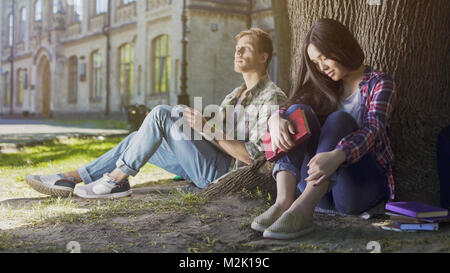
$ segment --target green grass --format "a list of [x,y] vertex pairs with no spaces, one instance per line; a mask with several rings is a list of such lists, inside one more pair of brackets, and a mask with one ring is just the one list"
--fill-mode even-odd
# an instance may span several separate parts
[[128,123],[127,121],[121,120],[96,120],[92,119],[84,120],[62,119],[43,119],[42,121],[46,123],[49,123],[57,125],[66,126],[71,126],[91,128],[102,129],[127,129]]
[[[35,191],[27,185],[24,179],[28,174],[49,174],[74,170],[91,162],[118,144],[122,138],[107,138],[103,141],[94,138],[82,139],[73,138],[60,142],[53,142],[43,145],[25,148],[20,152],[8,154],[0,154],[0,230],[16,227],[23,225],[39,223],[51,223],[55,224],[73,222],[82,219],[93,219],[110,216],[121,211],[135,211],[153,205],[162,209],[169,209],[173,206],[181,206],[180,202],[187,204],[199,202],[194,196],[172,194],[173,197],[157,206],[151,202],[131,201],[127,199],[102,202],[88,207],[76,199],[70,199],[50,198]],[[143,167],[138,175],[129,179],[133,187],[143,185],[156,184],[158,180],[166,182],[175,176],[153,165],[148,164]]]

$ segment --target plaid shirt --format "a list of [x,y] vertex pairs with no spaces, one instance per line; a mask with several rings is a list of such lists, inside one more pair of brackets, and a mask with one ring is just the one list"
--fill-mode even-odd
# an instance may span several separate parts
[[[232,133],[226,136],[234,140],[242,140],[252,161],[264,152],[264,150],[261,138],[268,130],[267,122],[271,115],[278,110],[279,105],[284,102],[287,97],[283,91],[271,81],[268,75],[265,75],[256,85],[242,96],[241,95],[247,88],[245,84],[237,88],[227,95],[220,106],[222,117],[226,117],[226,110],[228,105],[234,107],[233,118],[228,117],[224,123],[227,129],[233,128]],[[231,170],[244,166],[244,164],[236,159],[232,165]]]
[[[363,116],[362,125],[360,129],[343,138],[338,144],[336,148],[342,150],[346,156],[346,161],[344,165],[349,165],[358,161],[367,153],[372,152],[375,157],[377,162],[385,169],[389,187],[391,200],[395,199],[395,187],[392,172],[394,157],[389,138],[390,118],[392,113],[395,96],[394,90],[395,85],[391,77],[386,74],[367,66],[362,79],[359,85],[359,89],[362,95],[362,100],[361,104]],[[283,110],[279,112],[283,115]]]

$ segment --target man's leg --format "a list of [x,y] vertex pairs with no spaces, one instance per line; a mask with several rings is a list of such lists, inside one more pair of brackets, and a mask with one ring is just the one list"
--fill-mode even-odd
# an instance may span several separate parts
[[87,184],[97,180],[103,176],[103,174],[114,170],[116,162],[121,153],[123,153],[133,138],[136,133],[132,133],[125,138],[115,147],[88,165],[80,168],[77,170],[68,172],[63,174],[41,175],[28,175],[25,180],[32,188],[39,192],[47,195],[63,197],[68,197],[73,191],[76,184],[83,181]]
[[[133,139],[119,157],[116,164],[117,168],[112,171],[110,176],[106,182],[121,182],[115,177],[122,177],[135,176],[139,171],[141,167],[149,161],[163,168],[168,169],[173,168],[178,169],[182,168],[183,172],[174,172],[177,174],[186,175],[200,188],[204,188],[213,181],[226,173],[230,167],[231,159],[228,155],[218,151],[212,144],[205,140],[189,140],[177,122],[181,117],[172,117],[172,107],[168,106],[158,106],[152,110]],[[76,188],[76,194],[83,197],[90,198],[99,198],[93,196],[100,195],[103,197],[109,195],[104,191],[98,191],[101,193],[96,193],[92,191],[95,186],[89,187],[84,186]],[[170,156],[165,157],[165,154],[171,152],[176,156],[169,160]],[[107,186],[101,178],[98,182]],[[192,129],[189,128],[187,134],[192,134]]]
[[178,164],[181,165],[190,178],[198,187],[203,188],[213,181],[227,172],[230,166],[231,158],[227,155],[218,151],[212,144],[205,140],[191,140],[193,130],[188,127],[187,137],[181,128],[175,124],[181,118],[177,116],[172,116],[173,107],[167,106],[159,106],[153,109],[127,149],[119,158],[116,165],[123,173],[129,176],[135,176],[139,171],[141,167],[153,157],[162,143],[165,151],[172,151],[176,156]]
[[[116,163],[120,156],[127,148],[133,140],[137,133],[138,132],[133,132],[125,138],[115,147],[92,162],[86,166],[80,167],[76,172],[84,183],[87,184],[91,183],[101,178],[105,173],[109,173],[113,171],[116,167]],[[64,175],[72,177],[70,173],[65,173]],[[77,174],[71,174],[74,176]]]

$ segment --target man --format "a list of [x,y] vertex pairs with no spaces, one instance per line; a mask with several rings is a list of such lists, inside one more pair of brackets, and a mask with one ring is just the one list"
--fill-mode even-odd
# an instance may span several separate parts
[[[44,194],[66,197],[72,193],[83,198],[114,198],[127,196],[132,193],[128,179],[129,176],[135,176],[144,165],[148,162],[191,181],[199,188],[204,188],[211,183],[242,163],[249,164],[264,150],[260,138],[255,138],[255,134],[262,136],[261,128],[266,128],[271,112],[262,111],[263,106],[278,105],[287,97],[268,77],[267,69],[272,57],[273,47],[272,40],[266,32],[256,28],[241,32],[236,37],[237,43],[234,63],[235,71],[242,74],[245,84],[237,88],[225,98],[221,105],[221,110],[231,106],[254,106],[258,113],[250,120],[239,110],[234,111],[234,137],[231,139],[220,130],[220,126],[215,127],[196,110],[184,107],[182,121],[189,125],[189,135],[208,130],[207,137],[215,136],[215,141],[219,148],[206,139],[192,140],[184,138],[186,134],[180,126],[176,126],[180,119],[178,115],[173,115],[174,107],[164,105],[155,107],[144,121],[138,132],[132,133],[117,146],[88,165],[67,173],[41,176],[31,175],[26,177],[27,183],[34,189]],[[237,140],[235,135],[247,136],[243,139]],[[196,121],[201,121],[202,128],[197,128]],[[82,181],[86,184],[74,187]]]

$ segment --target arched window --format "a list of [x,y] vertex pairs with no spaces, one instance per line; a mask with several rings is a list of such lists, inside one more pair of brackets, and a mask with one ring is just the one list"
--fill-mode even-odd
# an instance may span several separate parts
[[26,9],[25,7],[20,10],[20,31],[19,36],[20,42],[24,42],[25,38],[26,21],[27,19]]
[[8,106],[11,104],[11,100],[10,87],[11,87],[10,82],[10,76],[8,71],[3,73],[3,81],[4,89],[3,87],[4,92],[3,97],[4,102],[4,106]]
[[91,54],[91,85],[90,100],[94,102],[98,102],[101,101],[103,84],[102,68],[103,66],[103,58],[102,53],[99,50],[95,51]]
[[134,50],[133,46],[129,43],[127,43],[119,48],[120,60],[120,90],[122,97],[122,105],[127,106],[131,104],[131,99],[133,95],[134,81]]
[[83,18],[83,1],[81,0],[74,0],[73,2],[72,17],[72,21],[73,23],[80,22]]
[[59,9],[60,9],[59,4],[60,6],[60,1],[58,0],[53,0],[52,3],[53,1],[52,6],[52,13],[54,14],[58,13]]
[[42,21],[42,0],[36,0],[34,6],[35,21]]
[[108,1],[110,0],[96,0],[96,6],[95,8],[96,14],[106,13],[108,10]]
[[154,94],[161,94],[166,93],[170,91],[171,65],[171,59],[170,55],[171,49],[170,40],[170,36],[166,35],[162,35],[154,39],[153,44],[153,66],[152,64],[153,72],[153,80],[152,89]]
[[68,102],[69,104],[73,104],[77,103],[78,85],[78,60],[76,56],[72,56],[74,57],[69,58],[68,65]]
[[16,103],[16,106],[21,107],[23,103],[24,95],[25,76],[24,69],[19,68],[17,72],[17,83],[15,99]]

